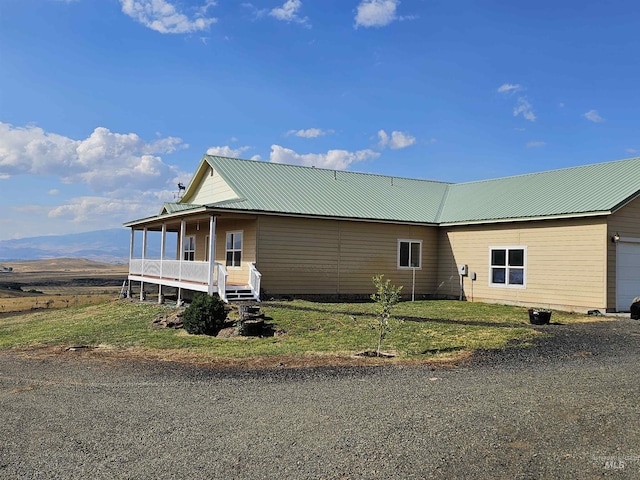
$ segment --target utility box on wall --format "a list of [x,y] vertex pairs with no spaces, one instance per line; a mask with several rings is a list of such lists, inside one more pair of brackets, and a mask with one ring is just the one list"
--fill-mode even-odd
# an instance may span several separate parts
[[459,263],[458,268],[459,275],[464,276],[468,275],[468,266],[465,264],[460,264]]

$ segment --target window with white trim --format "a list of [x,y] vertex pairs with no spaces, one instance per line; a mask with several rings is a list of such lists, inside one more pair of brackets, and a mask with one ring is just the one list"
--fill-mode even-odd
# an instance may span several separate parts
[[183,260],[188,261],[195,261],[195,236],[185,236],[183,255]]
[[500,286],[525,287],[526,247],[517,246],[519,247],[490,247],[490,273],[491,271],[490,281],[491,285]]
[[242,255],[242,248],[243,234],[240,230],[239,232],[228,232],[226,235],[226,267],[241,267]]
[[421,253],[422,241],[418,240],[398,239],[398,262],[397,264],[399,269],[406,268],[421,268]]

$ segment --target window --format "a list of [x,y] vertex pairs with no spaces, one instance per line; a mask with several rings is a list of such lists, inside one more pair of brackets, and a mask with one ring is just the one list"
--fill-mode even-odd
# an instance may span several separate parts
[[406,240],[400,239],[398,242],[398,268],[421,268],[421,251],[422,241],[418,240]]
[[195,236],[185,236],[184,247],[183,259],[186,261],[195,261]]
[[205,262],[208,262],[209,260],[210,245],[209,240],[209,235],[206,235],[205,238]]
[[242,232],[228,232],[226,236],[226,267],[241,267],[242,253]]
[[526,247],[499,247],[490,249],[491,284],[499,286],[514,286],[523,287],[525,284],[525,267]]

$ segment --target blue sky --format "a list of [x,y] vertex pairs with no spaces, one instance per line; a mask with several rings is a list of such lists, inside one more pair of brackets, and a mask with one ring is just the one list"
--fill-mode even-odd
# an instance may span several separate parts
[[119,226],[122,222],[158,213],[163,201],[172,201],[178,181],[187,182],[204,153],[453,182],[470,181],[640,156],[640,4],[637,0],[516,2],[509,0],[255,0],[251,2],[216,0],[2,0],[0,7],[0,186],[1,190],[0,239],[78,232]]

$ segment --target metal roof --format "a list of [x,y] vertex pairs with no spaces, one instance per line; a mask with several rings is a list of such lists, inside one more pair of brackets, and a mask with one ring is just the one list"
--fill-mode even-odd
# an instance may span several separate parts
[[163,213],[172,214],[177,212],[189,210],[202,207],[200,205],[192,204],[184,204],[172,202],[165,202],[162,209],[161,208],[160,214],[165,214]]
[[465,183],[452,185],[449,189],[441,214],[438,219],[438,223],[457,223],[508,220],[560,216],[577,216],[601,213],[610,213],[634,198],[640,193],[640,157],[630,159],[575,167],[483,181]]
[[256,161],[231,159],[217,156],[204,156],[206,160],[238,195],[239,199],[221,202],[206,206],[243,210],[364,219],[425,223],[435,223],[448,184],[440,182],[393,177],[345,171],[339,171]]
[[184,203],[165,203],[160,216],[173,215],[193,209],[209,208],[399,222],[438,224],[482,223],[530,219],[609,214],[640,195],[640,157],[616,161],[488,180],[456,184],[290,165],[205,155],[198,169],[213,167],[239,198],[202,206]]

